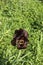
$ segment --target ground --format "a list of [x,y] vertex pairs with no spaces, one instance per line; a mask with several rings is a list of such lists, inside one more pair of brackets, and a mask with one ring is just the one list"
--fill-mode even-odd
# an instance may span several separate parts
[[[43,1],[39,0],[0,0],[0,65],[43,65]],[[16,46],[12,46],[11,43],[12,38],[13,40],[13,35],[16,29],[18,29],[21,28],[25,29],[28,33],[29,34],[28,37],[29,41],[26,49],[18,50]]]

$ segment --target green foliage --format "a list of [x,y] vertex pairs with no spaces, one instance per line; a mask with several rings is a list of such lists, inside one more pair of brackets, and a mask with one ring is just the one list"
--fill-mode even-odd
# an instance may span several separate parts
[[[43,3],[38,0],[0,0],[0,65],[43,65]],[[18,28],[22,28],[26,30],[27,30],[27,31],[29,35],[28,40],[29,38],[29,41],[26,49],[18,50],[17,47],[11,45],[11,41],[13,37],[14,32],[16,29],[20,29]]]

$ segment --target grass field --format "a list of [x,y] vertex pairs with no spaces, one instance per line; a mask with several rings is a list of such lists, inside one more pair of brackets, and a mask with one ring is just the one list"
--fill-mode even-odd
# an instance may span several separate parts
[[[35,0],[0,0],[0,65],[43,65],[43,1]],[[28,44],[26,49],[18,50],[16,46],[12,46],[11,43],[11,41],[13,37],[13,35],[16,29],[20,29],[18,28],[23,28],[24,29],[28,32],[29,36],[28,38],[29,40]]]

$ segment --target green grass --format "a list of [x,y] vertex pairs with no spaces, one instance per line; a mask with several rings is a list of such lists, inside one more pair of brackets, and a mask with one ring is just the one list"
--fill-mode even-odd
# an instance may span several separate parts
[[[0,65],[43,65],[43,3],[41,1],[35,0],[0,0]],[[16,46],[12,46],[11,43],[11,41],[13,37],[13,35],[16,29],[20,29],[18,28],[23,28],[24,29],[28,32],[29,36],[28,38],[29,40],[28,44],[26,49],[18,50]]]

